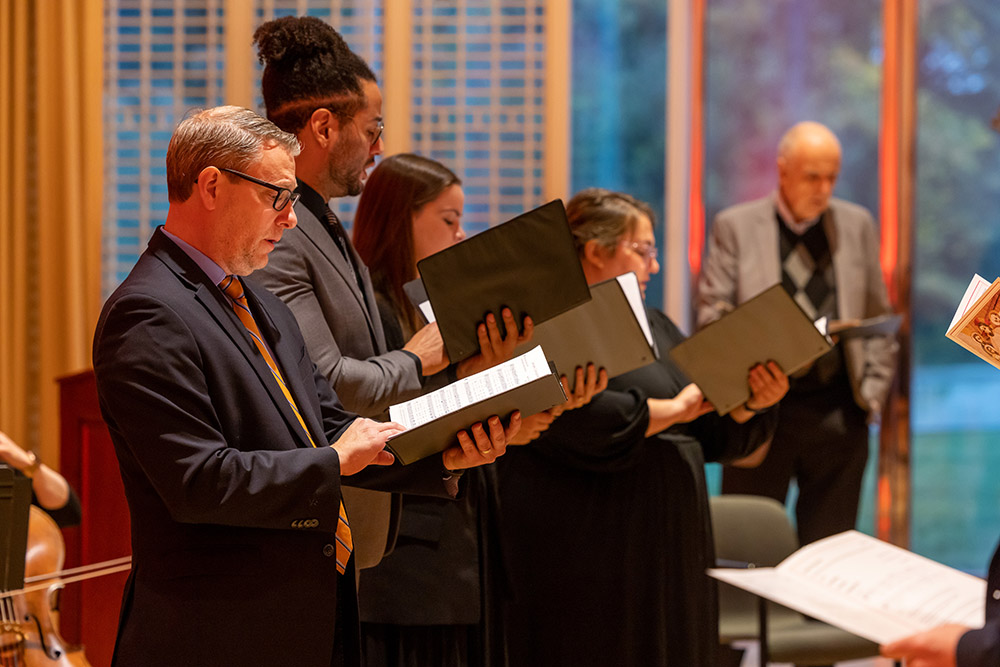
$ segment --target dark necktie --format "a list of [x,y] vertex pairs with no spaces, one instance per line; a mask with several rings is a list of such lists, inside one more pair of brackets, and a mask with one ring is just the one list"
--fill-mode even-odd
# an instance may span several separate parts
[[355,266],[347,246],[346,234],[340,221],[330,208],[326,205],[325,210],[326,221],[330,228],[330,233],[345,259],[347,264],[350,268],[353,278],[359,285],[359,289],[363,290],[360,283],[357,278],[357,274]]

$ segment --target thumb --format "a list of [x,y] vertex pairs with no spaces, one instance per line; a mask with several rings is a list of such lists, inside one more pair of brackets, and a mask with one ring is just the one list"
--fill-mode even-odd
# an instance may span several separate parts
[[387,450],[380,450],[369,465],[373,465],[388,466],[394,463],[395,459],[392,453]]

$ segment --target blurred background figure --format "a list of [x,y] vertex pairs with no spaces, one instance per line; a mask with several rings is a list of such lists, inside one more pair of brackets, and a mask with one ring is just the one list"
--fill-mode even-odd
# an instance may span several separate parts
[[[510,665],[646,666],[714,664],[718,643],[715,586],[703,572],[714,563],[704,470],[704,461],[742,458],[769,441],[777,419],[772,412],[755,417],[779,401],[787,389],[787,378],[774,363],[758,364],[749,372],[750,400],[728,416],[720,417],[669,359],[668,351],[684,337],[660,310],[647,309],[659,361],[610,380],[606,390],[581,409],[561,415],[531,446],[510,448],[499,470],[503,545],[515,596],[506,614]],[[567,214],[587,280],[590,285],[634,271],[644,292],[650,277],[659,271],[652,209],[629,195],[595,188],[580,192],[567,204]]]
[[[812,320],[861,320],[892,312],[879,263],[879,241],[871,213],[858,205],[831,197],[840,172],[841,146],[831,130],[816,122],[801,122],[787,131],[778,144],[778,189],[770,195],[723,210],[714,221],[699,287],[697,306],[698,327],[702,327],[778,282]],[[795,508],[799,540],[802,545],[855,527],[863,475],[868,456],[868,423],[879,420],[895,372],[896,344],[888,335],[845,339],[793,379],[789,395],[782,401],[781,417],[770,449],[760,466],[753,469],[724,468],[722,492],[769,496],[784,504],[791,479],[796,478],[799,493]]]

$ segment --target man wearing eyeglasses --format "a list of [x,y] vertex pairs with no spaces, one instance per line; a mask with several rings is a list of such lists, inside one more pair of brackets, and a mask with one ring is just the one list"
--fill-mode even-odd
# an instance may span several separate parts
[[[263,66],[262,90],[268,118],[281,128],[298,136],[303,149],[296,159],[297,192],[302,196],[295,207],[299,227],[286,233],[266,267],[254,276],[288,305],[300,323],[310,353],[347,408],[367,417],[381,416],[390,406],[425,392],[423,379],[444,370],[449,363],[436,324],[425,326],[400,350],[388,351],[369,273],[327,201],[360,193],[375,156],[382,152],[382,96],[372,71],[333,28],[315,17],[285,17],[262,24],[253,35]],[[345,501],[354,526],[358,568],[374,567],[396,539],[391,507],[399,508],[399,498],[365,490],[350,489]],[[503,341],[492,324],[490,338],[496,358],[512,352],[518,336]],[[505,313],[507,331],[518,331],[513,319]]]
[[[697,309],[699,327],[703,326],[775,284],[782,284],[811,320],[858,321],[891,312],[878,258],[878,237],[871,214],[861,206],[831,196],[841,167],[841,144],[830,130],[817,122],[802,122],[789,129],[778,143],[778,187],[773,194],[723,210],[714,221],[700,282]],[[757,468],[725,468],[723,474],[723,492],[764,495],[784,503],[791,478],[797,479],[799,492],[796,508],[799,541],[805,544],[855,527],[863,474],[868,456],[868,423],[879,419],[895,371],[896,345],[891,335],[845,337],[807,370],[792,378],[789,392],[781,402],[778,428],[766,456]]]
[[133,562],[123,601],[114,665],[360,665],[355,575],[350,526],[342,507],[342,483],[449,498],[457,491],[452,479],[443,479],[440,469],[463,469],[495,460],[518,427],[516,416],[506,432],[497,420],[458,435],[460,445],[408,466],[383,467],[394,462],[384,443],[403,427],[361,418],[345,409],[310,359],[294,316],[280,300],[244,277],[267,264],[269,253],[296,224],[294,157],[299,149],[297,139],[246,108],[221,107],[197,113],[179,124],[166,154],[169,212],[131,273],[104,305],[94,338],[94,365],[101,408],[115,446],[131,516]]

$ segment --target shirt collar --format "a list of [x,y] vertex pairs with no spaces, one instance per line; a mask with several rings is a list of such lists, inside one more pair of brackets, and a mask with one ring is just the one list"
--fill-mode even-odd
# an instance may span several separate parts
[[306,183],[299,179],[296,191],[300,193],[300,203],[319,220],[325,223],[327,220],[326,210],[329,208],[328,204],[319,193]]
[[217,263],[199,250],[182,239],[161,227],[161,231],[196,263],[216,286],[228,275]]
[[818,223],[821,219],[823,215],[822,213],[814,218],[796,223],[794,216],[786,203],[781,196],[780,191],[776,189],[771,195],[775,203],[778,216],[788,229],[798,235],[802,235]]

